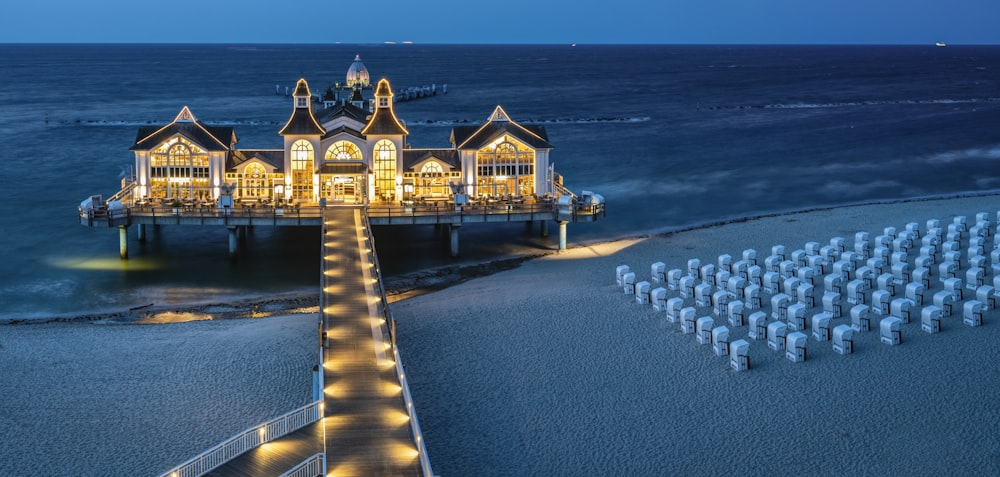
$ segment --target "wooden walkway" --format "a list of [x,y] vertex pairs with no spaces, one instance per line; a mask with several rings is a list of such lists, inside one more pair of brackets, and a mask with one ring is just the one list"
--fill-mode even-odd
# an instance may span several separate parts
[[314,454],[326,451],[327,476],[421,476],[421,468],[389,342],[388,327],[380,312],[380,295],[375,293],[370,233],[361,219],[362,210],[357,207],[329,207],[324,210],[322,273],[322,327],[326,340],[323,353],[325,413],[321,421],[247,452],[207,474],[215,477],[280,475]]
[[375,293],[371,243],[367,239],[370,233],[361,220],[362,209],[354,207],[328,207],[324,212],[323,265],[323,325],[327,338],[323,367],[326,399],[324,419],[328,476],[420,476],[421,469],[390,347],[387,325],[379,312],[380,296]]

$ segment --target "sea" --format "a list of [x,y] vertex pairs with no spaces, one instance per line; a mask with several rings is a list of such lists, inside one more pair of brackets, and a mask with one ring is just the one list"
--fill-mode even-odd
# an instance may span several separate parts
[[[324,45],[176,44],[0,44],[0,139],[5,145],[0,200],[0,321],[92,316],[146,306],[229,302],[239,298],[314,293],[319,279],[319,232],[314,228],[254,227],[237,261],[229,260],[227,231],[222,227],[165,227],[150,230],[142,244],[130,230],[129,260],[118,258],[118,230],[80,226],[76,206],[92,194],[112,195],[135,162],[130,149],[140,126],[166,124],[186,105],[203,123],[234,126],[241,148],[281,148],[278,131],[293,107],[284,89],[304,77],[316,93],[343,79],[355,55],[359,54],[374,78],[387,77],[395,89],[434,84],[438,95],[395,104],[398,116],[406,122],[412,147],[447,147],[451,126],[484,122],[498,104],[517,122],[545,126],[553,150],[550,157],[570,190],[599,193],[608,201],[605,220],[568,225],[569,246],[665,232],[704,224],[784,211],[921,197],[986,193],[1000,188],[1000,46],[950,46],[506,45],[337,44]],[[554,226],[548,238],[522,224],[463,226],[460,237],[460,258],[452,259],[434,227],[376,228],[376,242],[385,275],[391,276],[554,249],[557,239]]]

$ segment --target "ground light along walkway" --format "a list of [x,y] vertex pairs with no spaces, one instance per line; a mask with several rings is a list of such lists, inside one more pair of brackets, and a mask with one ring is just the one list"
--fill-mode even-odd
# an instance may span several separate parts
[[[321,327],[323,382],[323,418],[318,422],[255,448],[216,468],[206,475],[215,476],[278,475],[317,453],[325,453],[326,476],[432,476],[415,417],[408,413],[408,391],[396,353],[391,344],[382,293],[375,290],[378,283],[377,262],[368,225],[360,207],[327,207],[323,214]],[[296,476],[317,475],[309,472],[294,472]]]
[[329,207],[324,210],[322,317],[325,339],[323,365],[325,408],[324,419],[327,475],[338,476],[422,475],[419,456],[396,365],[386,320],[380,312],[381,294],[376,292],[375,260],[370,231],[363,219],[361,207]]

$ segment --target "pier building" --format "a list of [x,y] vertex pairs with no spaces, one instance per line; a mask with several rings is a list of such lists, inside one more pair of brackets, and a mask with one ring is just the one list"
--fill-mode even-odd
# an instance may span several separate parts
[[277,133],[282,137],[281,149],[240,149],[234,128],[201,122],[186,105],[165,125],[140,127],[131,150],[134,154],[134,175],[123,180],[121,190],[106,200],[97,194],[80,203],[80,222],[88,226],[120,227],[120,253],[127,259],[127,228],[136,224],[140,241],[145,239],[145,225],[222,225],[230,228],[230,253],[235,257],[237,240],[243,227],[257,225],[320,225],[322,207],[351,204],[365,208],[373,225],[436,224],[450,228],[452,255],[458,255],[458,229],[464,222],[539,222],[545,236],[549,220],[559,223],[559,249],[565,248],[566,223],[595,221],[605,214],[603,197],[589,192],[575,194],[562,186],[562,180],[549,159],[553,147],[543,126],[518,124],[500,105],[479,125],[460,125],[451,129],[449,148],[419,148],[410,146],[408,128],[394,110],[394,92],[385,77],[371,85],[367,70],[357,57],[345,77],[351,95],[314,96],[306,79],[299,79],[292,94],[289,118]]
[[396,116],[391,85],[383,77],[371,88],[372,98],[364,98],[370,77],[357,57],[346,76],[351,95],[316,98],[303,78],[294,87],[290,116],[280,129],[281,149],[241,149],[234,128],[201,123],[186,105],[169,124],[139,128],[132,150],[135,156],[135,176],[124,179],[120,190],[108,199],[95,195],[79,204],[80,222],[91,227],[118,227],[121,258],[128,258],[128,228],[136,224],[139,239],[144,241],[146,225],[184,225],[225,226],[229,232],[230,255],[235,257],[239,238],[249,226],[318,226],[322,246],[317,364],[314,368],[313,402],[235,436],[162,474],[166,477],[214,475],[395,475],[434,476],[396,344],[394,320],[388,306],[371,226],[436,224],[448,228],[452,255],[458,255],[458,231],[464,223],[540,222],[543,235],[550,220],[559,223],[559,249],[566,248],[566,224],[599,220],[605,213],[603,197],[589,192],[574,193],[565,188],[549,159],[552,146],[543,127],[518,124],[499,104],[482,124],[452,128],[449,148],[414,148],[409,145],[407,125]]

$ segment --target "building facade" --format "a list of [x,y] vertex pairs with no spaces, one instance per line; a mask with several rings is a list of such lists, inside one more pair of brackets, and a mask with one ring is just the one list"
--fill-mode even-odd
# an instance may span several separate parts
[[[292,98],[292,112],[279,132],[283,139],[282,149],[239,149],[233,128],[202,124],[185,105],[173,121],[161,127],[141,127],[131,149],[135,155],[135,198],[157,202],[180,200],[208,203],[230,195],[234,200],[302,204],[325,203],[390,204],[408,201],[533,200],[555,194],[549,156],[552,147],[543,127],[517,124],[499,104],[485,122],[477,126],[458,126],[451,129],[450,148],[422,149],[409,147],[407,126],[395,115],[394,93],[384,77],[369,88],[368,73],[358,57],[349,69],[346,80],[350,93],[339,99],[328,90],[321,100],[313,95],[305,79],[298,80]],[[371,91],[372,98],[364,98],[365,91]]]

